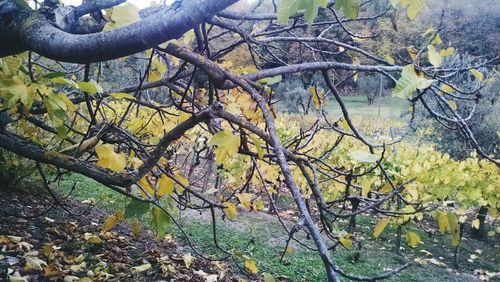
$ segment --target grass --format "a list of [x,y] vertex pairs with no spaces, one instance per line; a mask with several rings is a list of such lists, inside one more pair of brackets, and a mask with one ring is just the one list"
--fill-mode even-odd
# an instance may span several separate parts
[[[285,255],[284,260],[280,262],[280,256],[284,249],[284,241],[277,241],[272,239],[283,235],[283,230],[276,224],[271,224],[250,216],[242,216],[236,219],[245,221],[247,228],[232,228],[219,222],[217,229],[218,242],[224,249],[242,252],[255,260],[261,273],[266,272],[287,277],[292,281],[300,281],[303,276],[309,281],[326,281],[322,263],[317,253],[297,245],[293,250]],[[403,263],[402,257],[393,253],[395,228],[389,226],[384,232],[379,240],[363,240],[363,248],[359,260],[353,261],[356,250],[349,250],[339,247],[332,255],[335,262],[345,271],[352,274],[364,276],[371,276],[396,267]],[[77,200],[84,200],[92,198],[98,201],[98,207],[109,212],[124,207],[127,201],[123,196],[106,188],[94,181],[72,173],[66,180],[62,181],[59,189],[59,193],[68,193],[76,180],[77,185],[71,196]],[[471,271],[478,268],[490,271],[498,271],[497,265],[500,259],[495,247],[489,246],[485,243],[469,239],[464,241],[461,248],[460,265],[462,270]],[[422,256],[422,250],[432,253],[434,258],[439,258],[451,268],[451,262],[452,256],[449,235],[430,238],[419,229],[410,227],[404,227],[415,232],[419,233],[425,244],[413,249],[402,243],[406,249],[402,252],[411,259],[416,256]],[[410,269],[392,277],[386,281],[463,281],[464,277],[459,278],[444,268],[429,264],[424,266],[414,266]],[[211,224],[193,219],[183,220],[183,228],[196,247],[204,254],[220,256],[222,252],[213,244]],[[369,238],[373,228],[377,220],[369,216],[358,217],[357,238]],[[482,253],[473,265],[467,261],[470,254],[477,254],[476,249],[480,249]],[[180,240],[183,240],[180,231],[172,227],[170,233]],[[243,265],[243,260],[237,260],[237,264]],[[341,222],[339,228],[343,227]]]
[[[401,120],[401,114],[405,112],[409,106],[408,102],[400,98],[387,96],[383,97],[380,105],[377,97],[373,105],[368,105],[366,96],[344,96],[343,100],[347,109],[352,117],[358,117],[371,119],[379,117],[379,108],[380,110],[380,118]],[[328,112],[336,116],[340,116],[342,113],[339,104],[333,100],[329,100],[327,107]]]

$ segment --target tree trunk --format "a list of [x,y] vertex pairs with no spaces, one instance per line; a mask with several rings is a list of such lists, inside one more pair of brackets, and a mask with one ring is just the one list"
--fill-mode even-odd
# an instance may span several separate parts
[[478,219],[480,223],[479,228],[477,229],[473,227],[472,226],[471,233],[472,237],[476,239],[482,239],[486,238],[486,234],[485,221],[488,210],[489,209],[485,206],[481,206],[478,212],[476,219]]

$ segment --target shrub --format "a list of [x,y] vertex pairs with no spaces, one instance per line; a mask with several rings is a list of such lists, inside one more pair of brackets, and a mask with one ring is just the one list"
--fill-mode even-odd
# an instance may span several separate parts
[[[483,150],[488,154],[493,154],[498,155],[500,148],[500,137],[496,135],[500,130],[500,123],[498,117],[498,113],[500,113],[500,82],[498,79],[486,84],[482,90],[476,106],[474,101],[468,100],[454,100],[458,106],[457,111],[463,116],[468,116],[473,109],[475,114],[466,122],[473,133],[477,141]],[[456,159],[463,159],[468,157],[474,149],[472,143],[464,137],[462,133],[458,130],[451,130],[438,122],[431,119],[430,115],[423,106],[419,104],[416,108],[416,115],[415,124],[419,127],[429,127],[433,129],[423,139],[435,143],[438,149],[449,154]],[[443,61],[444,68],[459,68],[468,65],[478,64],[478,60],[473,57],[466,54],[455,54]],[[463,91],[472,91],[476,88],[478,84],[469,71],[464,71],[451,82]],[[437,99],[429,97],[426,100],[427,104],[436,111],[440,112]],[[486,77],[494,77],[495,73],[482,67],[480,70]]]

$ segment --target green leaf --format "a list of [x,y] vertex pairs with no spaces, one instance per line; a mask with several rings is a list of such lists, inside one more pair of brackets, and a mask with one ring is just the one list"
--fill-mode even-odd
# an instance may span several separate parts
[[351,158],[361,162],[372,163],[376,162],[378,159],[379,158],[375,155],[365,151],[356,150],[350,152],[350,156]]
[[344,15],[349,18],[352,19],[357,19],[359,12],[359,7],[360,5],[359,0],[336,0],[335,3],[335,8],[343,11]]
[[83,81],[77,82],[78,87],[81,91],[94,95],[92,94],[102,93],[103,91],[102,87],[101,87],[93,80],[88,81],[90,82],[81,82]]
[[278,9],[278,11],[277,20],[278,24],[285,24],[287,23],[289,18],[297,13],[299,7],[300,1],[301,0],[282,0]]
[[240,140],[239,136],[235,135],[229,131],[220,131],[213,136],[208,144],[212,146],[217,146],[215,153],[216,157],[215,159],[217,164],[222,164],[227,157],[231,157],[237,154],[240,144]]
[[311,24],[318,13],[318,6],[316,2],[314,1],[308,1],[309,3],[306,8],[304,14],[304,18],[308,24]]
[[266,272],[265,271],[262,275],[263,279],[264,282],[274,282],[276,281],[273,275],[270,274]]
[[171,222],[171,218],[169,217],[167,213],[160,208],[156,206],[154,206],[151,211],[152,218],[151,223],[152,227],[156,232],[159,239],[163,238],[165,234],[166,230],[166,228],[170,226]]
[[124,213],[124,217],[127,219],[135,217],[138,217],[149,212],[150,208],[150,207],[149,203],[144,202],[133,199],[131,199],[131,200],[125,209]]
[[69,79],[62,77],[53,77],[55,78],[51,78],[50,81],[51,82],[55,84],[62,84],[67,85],[73,88],[78,89],[78,84],[75,82]]
[[414,91],[418,89],[422,90],[430,86],[435,80],[430,80],[418,74],[417,73],[413,65],[407,65],[402,69],[401,77],[398,81],[393,91],[393,96],[403,98],[407,98],[412,96]]
[[46,74],[45,75],[44,73],[43,78],[50,79],[60,77],[62,77],[66,74],[63,72],[51,72]]
[[259,80],[259,82],[266,83],[268,85],[272,85],[277,83],[281,81],[282,81],[282,76],[280,75],[276,75],[278,76],[275,76]]
[[318,6],[322,8],[326,8],[328,4],[328,0],[317,0],[317,2]]

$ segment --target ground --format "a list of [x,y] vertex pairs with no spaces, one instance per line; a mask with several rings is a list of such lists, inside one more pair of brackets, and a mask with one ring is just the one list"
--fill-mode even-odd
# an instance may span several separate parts
[[96,281],[153,281],[174,279],[180,281],[203,281],[212,274],[224,278],[218,281],[241,281],[233,271],[222,263],[205,260],[195,254],[191,255],[192,251],[183,244],[178,244],[174,237],[157,240],[151,231],[142,232],[140,237],[135,237],[127,224],[121,224],[109,232],[100,232],[100,226],[108,215],[105,211],[71,199],[64,200],[65,208],[57,207],[38,217],[25,219],[12,216],[6,216],[5,212],[27,215],[47,210],[52,206],[48,196],[38,191],[29,190],[2,193],[0,204],[3,211],[0,215],[0,281],[8,281],[7,273],[17,272],[24,280],[11,280],[15,281]]
[[[157,240],[151,232],[143,231],[139,239],[134,238],[128,224],[121,224],[110,233],[100,234],[105,243],[93,244],[89,234],[98,235],[105,216],[123,206],[126,201],[122,196],[90,180],[77,175],[71,175],[58,189],[58,193],[65,195],[76,181],[77,186],[66,203],[74,216],[58,208],[41,217],[26,220],[3,216],[0,225],[1,234],[17,236],[23,241],[33,246],[28,250],[18,244],[2,237],[2,261],[14,257],[18,263],[10,268],[18,269],[22,276],[28,274],[35,281],[46,281],[41,271],[25,272],[22,267],[29,251],[38,250],[37,257],[68,272],[62,274],[56,270],[52,275],[87,277],[89,270],[96,270],[105,261],[116,281],[128,280],[157,280],[166,279],[161,270],[163,264],[158,262],[159,258],[167,256],[169,265],[174,266],[175,274],[183,281],[206,281],[194,271],[202,270],[206,274],[217,274],[224,273],[227,281],[243,279],[257,280],[256,276],[246,276],[240,269],[244,269],[242,261],[235,260],[220,264],[212,263],[201,258],[189,247],[177,229],[172,227],[166,240]],[[478,281],[479,274],[498,271],[499,260],[498,247],[491,240],[485,242],[467,239],[462,246],[459,259],[459,271],[452,269],[452,254],[448,236],[438,236],[427,238],[421,233],[425,243],[415,249],[405,246],[401,256],[394,254],[394,230],[387,229],[378,241],[368,240],[377,218],[360,217],[355,237],[362,242],[361,255],[357,258],[357,249],[349,250],[339,247],[333,256],[340,267],[355,274],[368,276],[392,269],[415,258],[423,258],[425,265],[416,264],[409,269],[389,279],[389,281]],[[280,259],[285,247],[286,236],[275,216],[260,212],[243,212],[234,222],[218,222],[217,236],[221,246],[229,250],[242,252],[256,260],[260,273],[267,272],[284,281],[325,281],[325,275],[318,255],[295,243],[287,250],[282,261]],[[180,214],[180,222],[197,251],[206,255],[220,256],[221,252],[213,244],[209,215],[204,213],[185,212]],[[38,200],[32,195],[41,195],[32,191],[18,192],[14,194],[7,194],[1,198],[3,210],[15,211],[42,210],[49,206],[48,196]],[[182,256],[190,252],[194,258],[193,265],[186,269]],[[151,269],[138,273],[132,273],[132,268],[150,263]],[[294,215],[289,211],[285,225],[293,225]],[[85,271],[76,268],[82,262],[86,262]],[[55,252],[52,258],[44,253],[50,245],[49,252]],[[85,254],[85,261],[76,260],[81,254]],[[97,206],[87,205],[96,200]],[[312,245],[311,241],[305,240],[306,244]],[[99,271],[93,271],[96,278]],[[478,257],[470,262],[471,257]],[[302,233],[299,238],[305,239]]]

